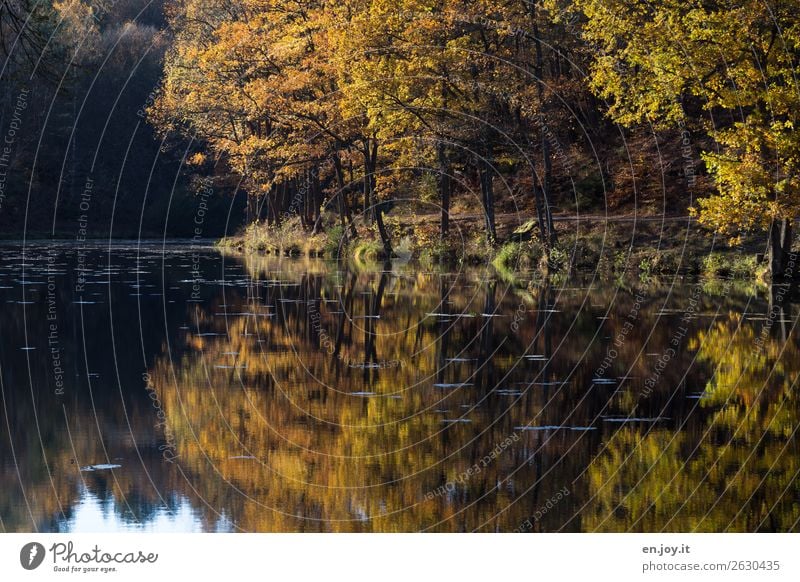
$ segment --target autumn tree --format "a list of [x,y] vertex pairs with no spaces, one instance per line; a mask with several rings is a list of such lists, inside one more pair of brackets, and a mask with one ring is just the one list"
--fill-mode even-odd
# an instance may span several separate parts
[[340,37],[339,53],[348,64],[348,82],[343,83],[343,91],[367,119],[369,129],[390,157],[389,164],[399,173],[408,175],[411,168],[426,168],[437,177],[441,208],[440,235],[444,240],[449,230],[450,201],[452,186],[452,159],[461,140],[468,102],[458,83],[459,67],[465,56],[458,43],[458,33],[455,29],[453,3],[446,0],[424,2],[370,1],[361,14]]
[[796,18],[800,7],[796,0],[778,3],[743,0],[699,0],[646,3],[630,0],[580,0],[576,3],[588,19],[583,35],[596,46],[597,56],[593,63],[591,83],[597,93],[611,102],[609,115],[626,126],[650,121],[661,127],[673,127],[705,118],[703,125],[719,146],[701,155],[716,184],[718,194],[698,201],[696,210],[702,223],[735,240],[755,228],[769,232],[770,266],[773,277],[782,277],[786,272],[792,240],[792,226],[800,211],[798,172],[800,142],[794,129],[800,104],[795,75],[800,45],[800,27]]
[[[346,28],[354,13],[345,7],[314,0],[299,3],[286,0],[245,0],[227,3],[223,8],[200,0],[184,0],[173,5],[169,17],[174,36],[173,46],[168,54],[163,85],[150,117],[165,131],[178,130],[198,138],[227,159],[233,171],[244,177],[250,192],[290,214],[297,211],[298,199],[310,198],[314,213],[319,213],[320,203],[337,205],[342,222],[353,223],[347,199],[353,193],[343,167],[355,153],[363,154],[363,193],[368,207],[372,196],[377,158],[377,140],[369,134],[364,112],[353,112],[339,86],[347,81],[346,64],[332,52],[337,46],[337,31]],[[334,194],[325,202],[318,199],[319,182],[327,177],[335,178]],[[282,213],[270,212],[277,222]]]
[[300,75],[289,76],[290,85],[286,85],[287,71],[298,66],[304,50],[296,35],[303,33],[302,23],[305,17],[301,7],[289,2],[252,1],[230,2],[222,6],[201,0],[185,0],[171,5],[169,12],[170,27],[174,38],[166,59],[164,79],[157,100],[149,112],[150,118],[163,132],[178,131],[194,137],[225,159],[231,170],[244,178],[252,201],[261,201],[267,196],[287,195],[275,187],[287,184],[305,169],[309,158],[314,155],[310,147],[302,148],[293,139],[299,131],[283,105],[287,100],[296,103],[286,95],[303,89]]
[[234,0],[220,8],[202,0],[176,0],[169,13],[174,45],[167,57],[164,84],[150,117],[164,130],[177,130],[195,137],[227,160],[233,170],[244,177],[249,190],[285,208],[286,191],[298,192],[298,182],[311,173],[329,186],[324,206],[337,200],[341,223],[354,229],[351,207],[360,202],[365,225],[377,227],[386,257],[394,253],[382,216],[394,197],[393,184],[399,174],[416,181],[423,172],[436,177],[440,206],[440,239],[447,240],[450,223],[450,203],[456,173],[462,190],[476,189],[483,209],[486,238],[492,245],[498,241],[495,213],[498,186],[511,198],[520,190],[534,203],[542,242],[547,251],[557,242],[552,220],[553,174],[551,149],[554,138],[552,105],[565,59],[554,47],[560,33],[540,2],[515,2],[447,0],[347,0],[343,2],[270,0]]
[[[440,236],[445,239],[448,231],[453,167],[474,168],[484,212],[487,237],[495,242],[495,178],[502,177],[509,162],[527,168],[533,175],[533,193],[545,245],[555,242],[547,197],[550,172],[549,140],[544,139],[542,116],[544,94],[542,49],[535,50],[538,40],[537,22],[549,21],[529,3],[464,2],[460,0],[431,0],[400,2],[375,1],[364,3],[360,15],[342,36],[343,43],[338,52],[349,64],[350,82],[342,85],[343,92],[350,88],[386,148],[395,151],[395,160],[401,168],[416,164],[430,169],[438,178],[439,200],[441,205]],[[538,173],[534,159],[540,144],[544,171]]]

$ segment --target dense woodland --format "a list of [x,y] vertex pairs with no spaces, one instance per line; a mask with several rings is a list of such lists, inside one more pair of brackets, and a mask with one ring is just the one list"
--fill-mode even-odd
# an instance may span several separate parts
[[[480,232],[489,248],[504,242],[498,224],[506,213],[531,220],[546,254],[559,244],[553,217],[580,214],[645,212],[697,216],[701,224],[734,243],[753,233],[766,232],[771,243],[771,271],[778,276],[787,269],[798,202],[800,147],[795,129],[800,101],[795,71],[800,43],[799,1],[704,0],[645,2],[634,0],[269,0],[65,1],[3,0],[0,11],[4,135],[18,123],[0,214],[4,232],[73,230],[91,180],[91,230],[99,233],[137,231],[212,236],[257,223],[266,232],[288,223],[307,235],[335,231],[346,240],[373,236],[387,256],[393,254],[393,231],[386,221],[435,215],[440,245],[451,244],[453,222],[475,210],[483,217]],[[199,199],[215,207],[197,233],[194,227]]]

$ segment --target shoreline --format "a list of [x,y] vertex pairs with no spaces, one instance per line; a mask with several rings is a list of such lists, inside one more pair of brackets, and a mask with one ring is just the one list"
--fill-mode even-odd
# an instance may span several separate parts
[[[436,224],[425,217],[387,216],[387,223],[391,223],[396,258],[425,265],[473,265],[490,263],[501,273],[513,278],[515,274],[532,270],[552,274],[576,270],[596,269],[611,275],[635,274],[641,277],[694,274],[747,280],[764,278],[766,241],[752,236],[734,248],[687,216],[623,215],[605,217],[594,215],[574,218],[554,217],[559,242],[547,254],[535,234],[526,240],[513,240],[511,233],[519,224],[518,215],[498,215],[498,231],[504,234],[496,245],[490,245],[482,238],[480,229],[465,228],[477,218],[471,216],[451,218],[451,238],[445,241],[440,240]],[[352,260],[357,263],[378,263],[385,260],[379,238],[365,224],[356,224],[359,237],[346,241],[339,226],[311,236],[296,222],[289,222],[278,228],[255,224],[238,234],[220,239],[214,246],[223,250],[247,255],[282,257],[299,257]]]

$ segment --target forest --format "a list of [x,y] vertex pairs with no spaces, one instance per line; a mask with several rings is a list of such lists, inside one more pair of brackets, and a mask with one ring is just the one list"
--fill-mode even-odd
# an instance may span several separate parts
[[[800,0],[0,0],[0,416],[0,531],[49,533],[296,532],[792,532],[800,529],[800,365],[797,220],[800,216],[800,86]],[[733,558],[728,544],[717,544],[726,560],[778,558],[772,536],[767,547]],[[496,576],[503,560],[467,558],[471,576]],[[341,572],[354,582],[370,554],[358,548]],[[268,555],[258,551],[208,561],[228,568]],[[620,581],[639,558],[633,549],[611,568]],[[30,555],[15,546],[8,554],[30,568]],[[379,559],[409,562],[396,548]],[[553,555],[559,576],[571,564]],[[389,578],[409,579],[392,563]]]
[[71,1],[3,0],[0,6],[1,111],[0,224],[4,238],[72,238],[81,227],[90,236],[224,237],[222,245],[248,251],[370,256],[382,260],[407,253],[440,261],[495,257],[554,265],[587,256],[592,231],[575,227],[582,219],[670,218],[691,224],[692,234],[717,249],[743,248],[758,259],[747,266],[777,279],[794,276],[793,225],[800,209],[800,142],[794,130],[800,105],[796,73],[800,44],[800,2],[737,0],[571,0],[133,0]]

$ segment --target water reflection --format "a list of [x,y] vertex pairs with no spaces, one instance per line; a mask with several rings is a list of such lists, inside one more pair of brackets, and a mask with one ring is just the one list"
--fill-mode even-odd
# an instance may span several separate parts
[[[97,533],[101,532],[114,533],[122,532],[129,533],[174,533],[203,532],[203,527],[195,509],[187,499],[183,499],[171,508],[160,507],[145,519],[140,521],[133,513],[119,515],[114,498],[103,500],[86,488],[80,494],[80,499],[73,509],[69,518],[58,525],[61,532],[86,533]],[[230,531],[222,519],[219,526],[215,531],[223,532]]]
[[797,529],[798,478],[796,377],[799,366],[793,305],[733,287],[677,281],[643,283],[630,288],[584,276],[556,285],[545,281],[501,282],[489,268],[429,273],[398,264],[359,270],[319,261],[238,258],[178,245],[119,245],[91,250],[82,257],[66,246],[0,247],[1,378],[6,429],[0,432],[0,517],[5,531],[475,531],[741,531]]

